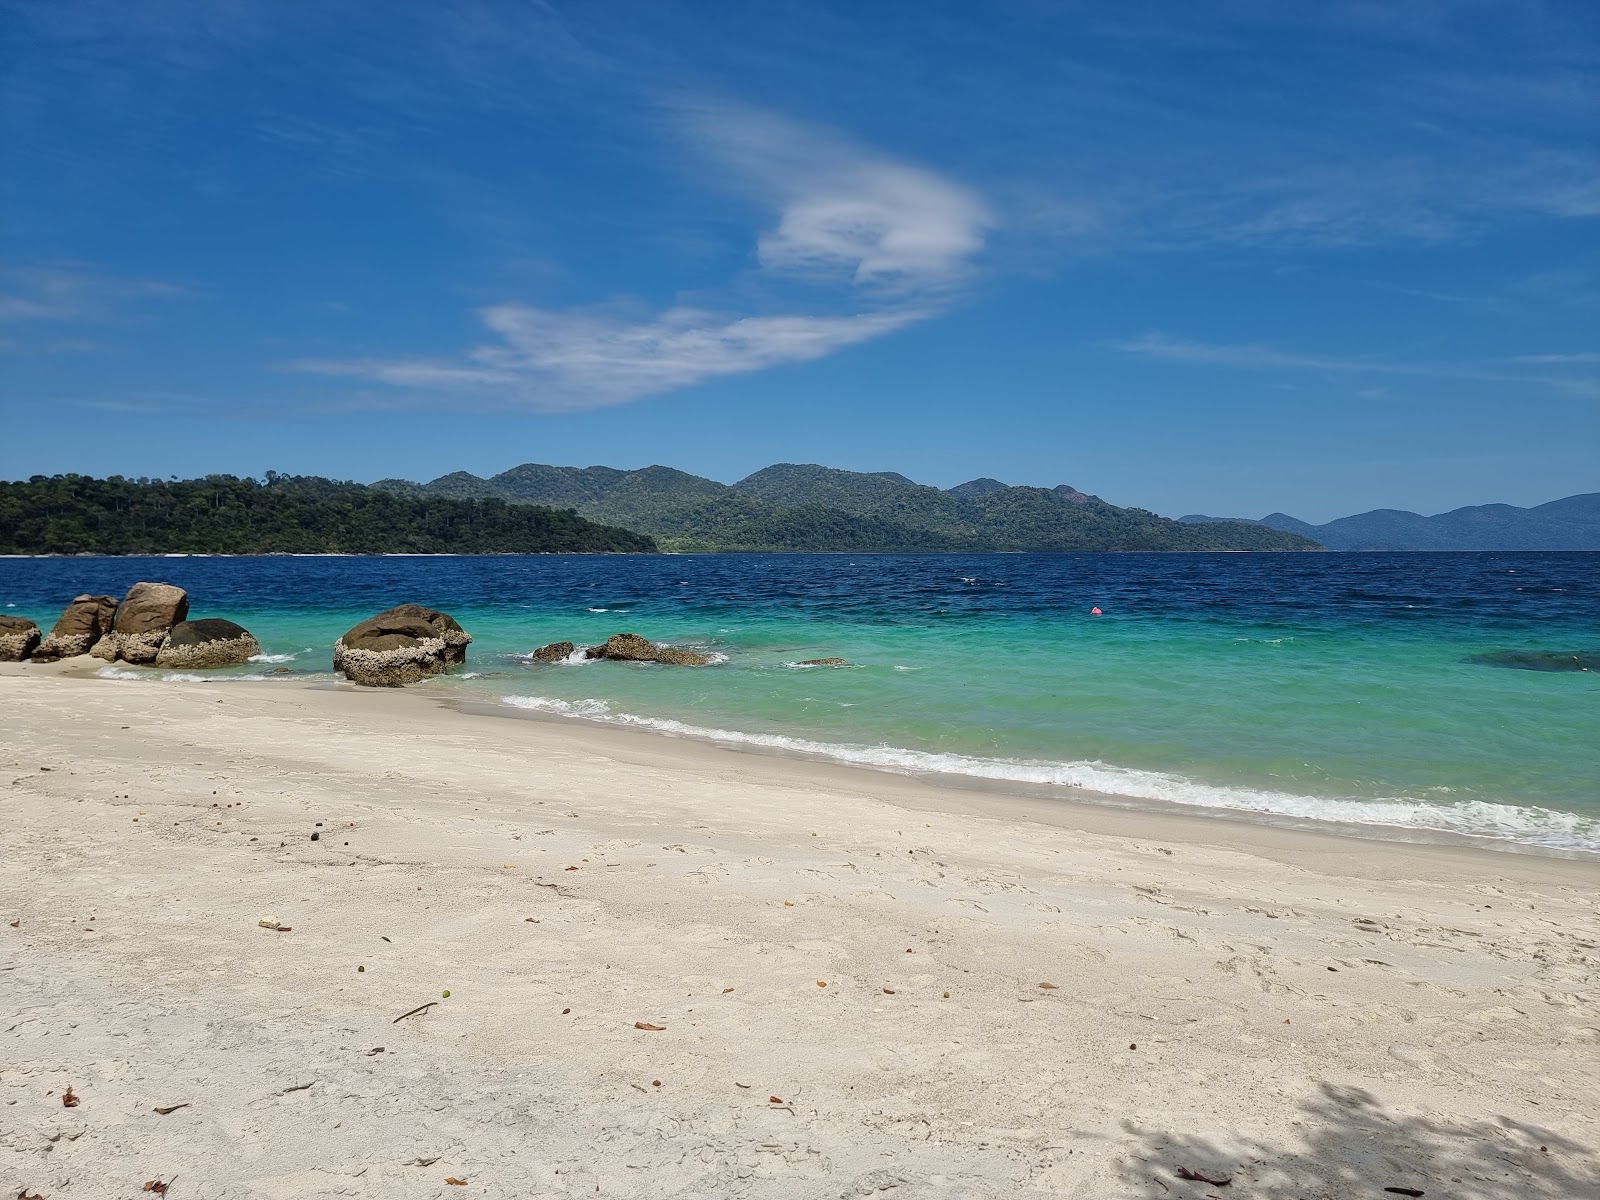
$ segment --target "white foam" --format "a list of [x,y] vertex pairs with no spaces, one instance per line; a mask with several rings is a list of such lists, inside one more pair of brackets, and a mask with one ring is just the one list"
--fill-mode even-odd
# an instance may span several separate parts
[[213,683],[267,681],[288,678],[261,673],[201,675],[187,672],[159,671],[155,669],[137,670],[114,666],[106,666],[97,670],[96,675],[101,678],[123,680],[155,680],[171,683]]
[[248,661],[256,663],[279,664],[294,661],[298,655],[291,653],[283,653],[281,654],[261,654],[250,656]]
[[780,734],[763,734],[695,726],[679,721],[614,711],[602,698],[568,701],[549,697],[512,695],[504,699],[511,706],[727,744],[756,746],[900,773],[960,775],[973,778],[1080,789],[1109,795],[1203,809],[1236,811],[1350,825],[1364,825],[1477,837],[1553,849],[1600,851],[1600,820],[1553,810],[1476,801],[1433,803],[1404,798],[1319,797],[1202,783],[1178,775],[1120,767],[1101,762],[998,759],[879,746],[828,743]]

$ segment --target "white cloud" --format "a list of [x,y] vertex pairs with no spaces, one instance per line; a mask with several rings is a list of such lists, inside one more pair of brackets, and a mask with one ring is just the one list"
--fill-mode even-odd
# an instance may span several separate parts
[[993,220],[977,193],[927,170],[890,160],[833,133],[744,107],[723,105],[685,108],[682,119],[690,137],[706,155],[781,209],[777,226],[759,237],[759,261],[768,269],[810,277],[845,277],[855,284],[888,289],[925,289],[945,286],[966,276]]
[[509,303],[482,310],[479,315],[502,340],[473,350],[464,362],[359,360],[345,362],[312,360],[289,364],[298,370],[363,377],[407,389],[483,391],[502,401],[544,411],[571,411],[618,404],[714,378],[813,360],[887,333],[925,317],[924,311],[903,308],[836,317],[798,315],[730,318],[688,308],[675,308],[649,320],[633,321],[602,314],[554,311]]
[[453,359],[301,360],[287,364],[293,370],[360,378],[411,390],[455,392],[544,411],[570,411],[619,404],[718,378],[810,361],[893,332],[936,314],[971,271],[992,221],[979,195],[928,170],[895,161],[838,136],[745,108],[704,106],[677,112],[681,127],[706,160],[724,169],[723,184],[752,193],[777,213],[775,224],[756,239],[757,260],[765,276],[811,285],[822,312],[740,313],[679,305],[642,317],[601,310],[551,310],[513,302],[487,307],[477,313],[495,339]]

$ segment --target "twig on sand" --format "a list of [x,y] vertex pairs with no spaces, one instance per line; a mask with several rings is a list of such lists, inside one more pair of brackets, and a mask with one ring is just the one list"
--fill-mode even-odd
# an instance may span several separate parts
[[281,1095],[286,1095],[295,1092],[306,1090],[315,1085],[318,1080],[313,1080],[304,1084],[294,1085],[284,1089],[277,1094]]
[[423,1012],[435,1006],[438,1002],[428,1002],[404,1013],[394,1019],[393,1023],[397,1023],[406,1018]]
[[1202,1182],[1219,1187],[1229,1186],[1232,1181],[1232,1176],[1214,1175],[1181,1166],[1175,1169],[1178,1177],[1185,1180]]

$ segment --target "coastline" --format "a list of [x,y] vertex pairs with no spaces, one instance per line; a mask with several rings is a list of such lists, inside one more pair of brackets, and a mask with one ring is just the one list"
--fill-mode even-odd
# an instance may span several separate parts
[[[6,1175],[46,1195],[106,1195],[173,1172],[207,1195],[444,1195],[446,1173],[489,1195],[1203,1195],[1177,1167],[1229,1174],[1249,1193],[1339,1197],[1392,1184],[1462,1197],[1575,1195],[1595,1185],[1600,1122],[1591,1111],[1600,867],[1586,861],[1399,842],[938,786],[917,778],[550,720],[493,720],[420,693],[77,679],[63,667],[0,670],[5,770],[4,974],[20,1004],[1,1086],[19,1134],[0,1145]],[[67,1082],[83,1104],[60,1107]]]
[[[1211,807],[1059,784],[848,761],[788,745],[769,745],[738,734],[737,740],[717,737],[714,728],[681,732],[655,724],[625,724],[487,699],[445,694],[425,688],[372,691],[338,679],[309,680],[219,677],[214,685],[263,689],[274,696],[296,691],[357,696],[383,694],[399,703],[454,711],[475,717],[530,722],[573,731],[573,737],[594,737],[596,750],[623,750],[636,738],[724,754],[805,764],[839,787],[866,786],[855,775],[906,781],[906,803],[1010,821],[1034,821],[1063,828],[1126,836],[1145,835],[1171,821],[1185,828],[1184,840],[1222,847],[1246,846],[1287,852],[1296,839],[1254,834],[1259,829],[1377,846],[1390,845],[1453,848],[1468,852],[1559,859],[1600,865],[1600,850],[1547,845],[1422,826],[1301,817],[1269,810]],[[118,668],[147,678],[105,678],[106,665],[83,657],[52,663],[0,664],[0,677],[31,674],[105,682],[171,686],[154,668]],[[1300,852],[1303,857],[1334,852],[1316,840]],[[196,677],[184,680],[186,687],[210,682]]]

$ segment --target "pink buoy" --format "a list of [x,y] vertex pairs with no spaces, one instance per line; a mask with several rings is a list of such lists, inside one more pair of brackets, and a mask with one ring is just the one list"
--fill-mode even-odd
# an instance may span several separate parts
[[1091,615],[1097,615],[1095,616],[1103,615],[1102,610],[1098,606],[1091,608]]

